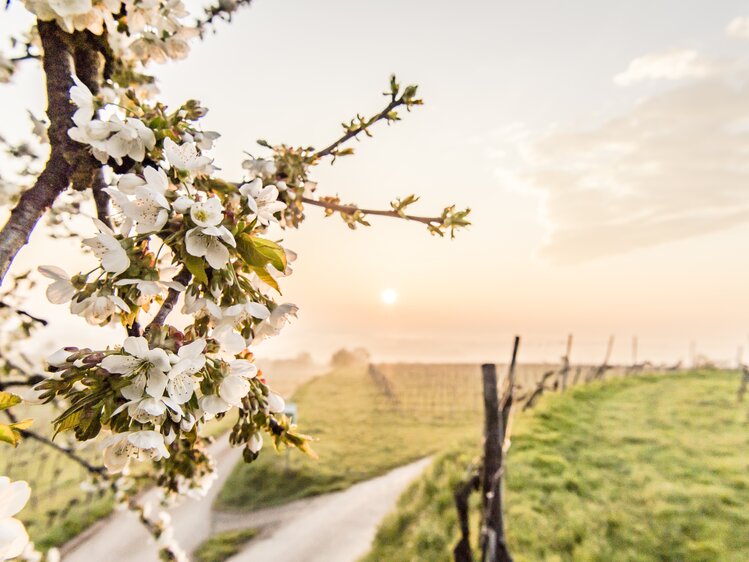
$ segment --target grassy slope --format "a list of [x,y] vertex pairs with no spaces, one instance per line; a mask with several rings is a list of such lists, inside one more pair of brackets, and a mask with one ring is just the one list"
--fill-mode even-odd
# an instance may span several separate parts
[[[735,404],[736,375],[710,372],[656,377],[648,376],[596,384],[544,399],[537,410],[518,418],[508,465],[507,522],[510,546],[517,561],[638,561],[740,562],[749,559],[749,469],[749,431],[745,409]],[[430,474],[412,486],[400,501],[398,510],[383,523],[368,561],[410,562],[418,560],[449,561],[457,533],[451,489],[462,476],[473,451],[469,447],[470,454],[457,450],[439,459]]]
[[477,439],[480,431],[480,419],[478,411],[462,416],[432,416],[425,414],[418,417],[399,411],[389,404],[368,375],[365,367],[356,367],[336,371],[315,379],[300,387],[293,397],[299,408],[300,426],[319,440],[313,445],[321,459],[314,461],[292,451],[288,457],[271,451],[264,451],[256,462],[249,465],[239,463],[216,500],[218,509],[248,510],[345,488],[356,482],[373,477],[395,467],[453,446],[466,436]]

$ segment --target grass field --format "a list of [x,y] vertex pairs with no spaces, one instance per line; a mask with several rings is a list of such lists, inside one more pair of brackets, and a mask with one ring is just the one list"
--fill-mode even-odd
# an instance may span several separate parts
[[[98,519],[108,514],[112,508],[112,501],[108,493],[82,491],[81,483],[89,479],[89,473],[84,468],[63,454],[33,439],[23,439],[16,449],[5,446],[0,449],[0,474],[15,480],[26,480],[33,490],[30,500],[18,516],[26,525],[30,535],[40,549],[45,550],[50,547],[60,545],[82,531]],[[21,418],[34,418],[33,430],[48,437],[52,437],[51,420],[56,413],[50,405],[27,407],[17,407],[13,410]],[[92,463],[99,463],[100,453],[96,445],[88,444],[75,449],[78,454]],[[68,446],[66,435],[59,435],[54,442],[62,446]]]
[[[507,534],[513,556],[518,562],[555,561],[627,561],[742,562],[749,559],[749,439],[746,406],[740,407],[734,402],[738,378],[734,373],[698,372],[686,374],[635,377],[595,383],[560,395],[545,396],[536,409],[517,418],[507,469]],[[398,510],[381,525],[372,553],[365,560],[449,562],[458,534],[452,490],[465,475],[466,467],[478,451],[478,446],[465,446],[438,458],[428,473],[402,496]]]
[[[445,407],[439,406],[431,413],[426,409],[416,412],[401,407],[394,397],[383,390],[381,378],[372,374],[366,366],[341,369],[315,379],[300,387],[294,395],[299,411],[299,424],[303,430],[319,439],[313,445],[320,458],[316,462],[295,452],[277,455],[272,451],[264,451],[256,462],[249,465],[239,463],[217,499],[217,508],[225,510],[249,510],[345,488],[352,484],[381,474],[392,468],[446,449],[467,438],[479,439],[481,424],[480,410],[467,404],[455,405],[456,415],[445,415]],[[463,381],[460,377],[451,379],[451,387],[456,393]]]
[[215,534],[200,545],[196,550],[194,554],[194,558],[195,562],[223,562],[237,553],[251,540],[259,533],[256,529],[245,529],[222,532]]

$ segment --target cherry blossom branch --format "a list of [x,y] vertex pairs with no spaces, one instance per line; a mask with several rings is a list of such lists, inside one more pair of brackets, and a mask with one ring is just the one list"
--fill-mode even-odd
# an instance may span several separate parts
[[311,205],[320,207],[349,215],[352,215],[358,212],[362,215],[370,215],[383,216],[419,222],[427,225],[438,224],[442,223],[442,217],[429,217],[401,214],[393,210],[385,210],[363,209],[353,205],[345,205],[336,203],[332,201],[328,201],[306,197],[302,197],[302,202]]

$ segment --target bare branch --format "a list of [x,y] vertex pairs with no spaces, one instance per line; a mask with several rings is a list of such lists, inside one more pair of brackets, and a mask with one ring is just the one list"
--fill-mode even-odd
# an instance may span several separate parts
[[4,302],[0,301],[0,308],[8,308],[12,310],[17,314],[25,316],[34,322],[38,323],[44,326],[48,324],[47,320],[36,316],[24,310],[15,308],[8,304]]
[[[19,429],[17,431],[26,438],[35,440],[63,454],[83,467],[89,472],[98,476],[109,477],[104,466],[95,466],[79,455],[72,449],[60,445],[48,438],[29,430]],[[12,423],[18,423],[17,417],[7,409],[3,411]]]
[[106,187],[103,174],[103,169],[99,167],[92,190],[96,210],[96,214],[98,219],[111,228],[112,226],[109,213],[109,205],[110,197],[108,193],[102,190]]
[[364,215],[383,216],[419,222],[428,225],[442,223],[442,217],[429,217],[410,215],[402,215],[393,210],[383,210],[363,209],[359,208],[354,205],[344,205],[332,202],[306,197],[301,197],[304,203],[351,215],[355,214],[357,211]]
[[[179,296],[179,291],[172,288],[170,288],[165,299],[155,317],[148,325],[143,332],[151,331],[150,330],[157,326],[163,325],[167,318],[173,309]],[[173,280],[183,285],[187,285],[193,275],[184,267],[174,278]]]
[[28,378],[16,380],[0,380],[0,390],[4,390],[8,388],[15,387],[31,387],[41,382],[46,378],[42,375],[30,375]]

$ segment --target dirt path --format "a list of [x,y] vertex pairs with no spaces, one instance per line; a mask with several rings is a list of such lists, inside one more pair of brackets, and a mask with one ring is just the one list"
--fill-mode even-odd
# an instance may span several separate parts
[[288,562],[354,562],[368,552],[379,523],[395,506],[398,498],[411,481],[420,475],[430,462],[428,458],[395,469],[384,475],[355,485],[347,490],[243,515],[221,514],[217,520],[217,527],[225,528],[269,526],[267,533],[252,541],[244,551],[228,560],[231,562],[263,562],[277,560]]
[[[94,525],[81,535],[63,547],[62,552],[64,562],[158,562],[158,554],[150,535],[131,511],[118,512]],[[170,511],[176,536],[181,546],[189,553],[193,550],[214,532],[212,525],[212,503],[232,469],[241,457],[241,449],[231,448],[228,443],[228,435],[223,435],[209,449],[217,462],[218,478],[205,497],[199,500],[187,499]]]

